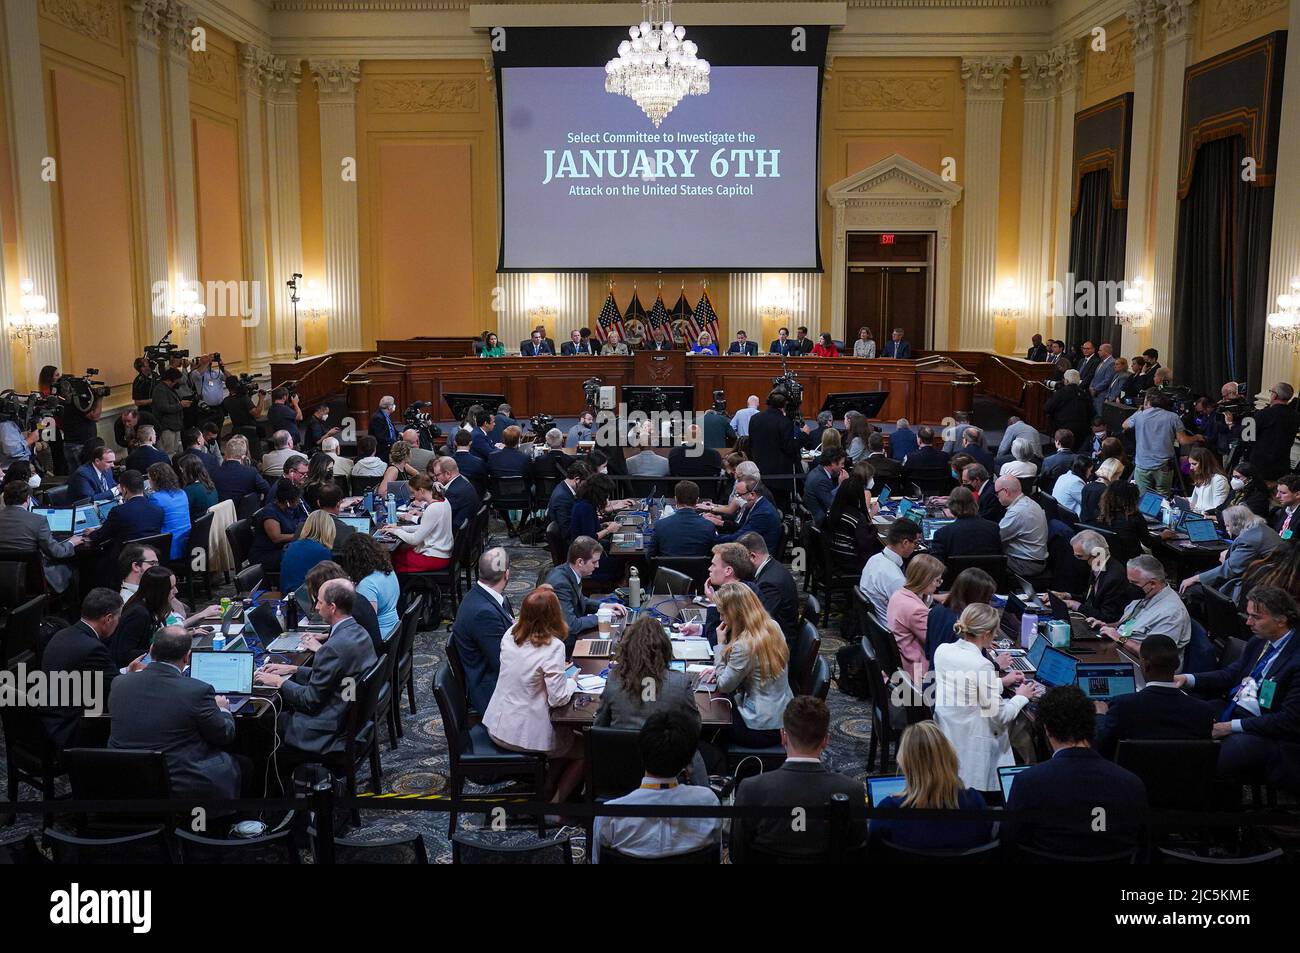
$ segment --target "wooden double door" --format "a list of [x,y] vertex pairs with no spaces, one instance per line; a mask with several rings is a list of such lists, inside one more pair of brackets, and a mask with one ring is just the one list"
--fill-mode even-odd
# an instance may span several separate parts
[[845,332],[846,351],[850,351],[861,327],[869,327],[877,343],[877,354],[881,352],[893,329],[902,327],[906,339],[916,348],[929,347],[930,341],[929,330],[933,291],[932,233],[899,234],[886,241],[889,236],[878,233],[850,233],[847,270]]

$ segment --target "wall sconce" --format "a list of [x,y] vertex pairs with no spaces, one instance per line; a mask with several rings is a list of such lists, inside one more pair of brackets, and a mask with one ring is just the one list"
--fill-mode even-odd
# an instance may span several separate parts
[[328,303],[324,293],[319,284],[316,280],[309,280],[301,297],[301,307],[305,320],[310,323],[324,321],[328,314]]
[[1291,279],[1289,284],[1290,292],[1278,296],[1276,302],[1278,310],[1267,315],[1267,327],[1269,336],[1272,340],[1291,347],[1293,351],[1300,353],[1300,275]]
[[1115,320],[1122,325],[1135,329],[1149,324],[1152,316],[1152,310],[1146,301],[1145,281],[1139,276],[1124,288],[1122,300],[1116,303],[1114,309]]
[[10,313],[7,318],[10,337],[16,341],[23,341],[27,352],[32,352],[35,341],[55,339],[58,331],[58,314],[46,311],[47,299],[42,295],[36,293],[33,282],[29,279],[23,279],[20,283],[19,314]]
[[203,327],[207,308],[201,299],[198,282],[187,283],[183,276],[177,274],[176,283],[176,290],[173,297],[173,305],[170,317],[173,324],[183,335]]
[[1008,278],[1002,282],[997,292],[989,303],[997,320],[1014,322],[1019,319],[1025,310],[1024,296],[1013,280]]

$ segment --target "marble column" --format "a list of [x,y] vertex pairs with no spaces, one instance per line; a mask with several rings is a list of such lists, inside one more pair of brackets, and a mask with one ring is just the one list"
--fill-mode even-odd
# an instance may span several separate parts
[[1001,122],[1005,80],[1013,58],[1009,56],[963,57],[961,71],[966,93],[964,174],[959,175],[965,189],[960,348],[992,351],[994,343],[994,314],[990,303],[995,291],[996,274],[1000,170]]
[[[37,19],[37,2],[6,2],[0,5],[0,15],[4,17],[5,67],[8,72],[8,98],[17,223],[19,269],[18,280],[31,279],[35,292],[46,297],[48,312],[58,314],[60,298],[52,197],[55,186],[43,179],[46,159],[54,155],[47,132],[41,47]],[[21,349],[30,369],[28,375],[16,374],[20,379],[26,376],[34,386],[38,367],[48,364],[61,365],[61,337],[57,329],[54,337],[36,342],[30,355]]]
[[270,235],[270,288],[267,297],[272,306],[271,315],[273,328],[266,337],[274,359],[292,358],[294,337],[293,314],[286,283],[293,273],[302,272],[303,263],[299,165],[297,88],[301,78],[300,65],[275,58],[266,75],[267,105],[267,145],[266,149]]
[[1049,51],[1050,69],[1056,80],[1059,91],[1057,117],[1056,193],[1053,280],[1057,283],[1051,310],[1051,337],[1064,340],[1066,332],[1067,299],[1074,292],[1068,282],[1071,223],[1071,204],[1073,188],[1073,136],[1080,68],[1077,41],[1069,40]]
[[[166,89],[166,122],[170,147],[170,182],[173,284],[179,277],[191,286],[199,279],[197,240],[197,211],[192,128],[189,98],[189,54],[192,30],[197,21],[191,8],[170,1],[163,17],[162,43]],[[201,332],[197,327],[182,336],[178,330],[171,339],[196,354],[202,350]]]
[[1161,363],[1172,368],[1176,377],[1178,369],[1172,366],[1171,329],[1178,209],[1177,193],[1181,139],[1184,74],[1194,33],[1195,0],[1161,0],[1160,12],[1164,30],[1163,63],[1160,82],[1159,137],[1156,148],[1155,177],[1157,191],[1154,204],[1155,228],[1155,247],[1151,277],[1152,311],[1151,346],[1158,350]]
[[330,350],[355,350],[361,347],[361,321],[359,275],[358,210],[356,176],[361,174],[357,153],[356,124],[356,89],[360,80],[359,61],[331,60],[312,60],[310,64],[318,88],[321,144],[322,196],[326,293],[329,299],[328,340]]
[[284,61],[255,46],[241,43],[239,51],[242,131],[241,163],[245,185],[242,204],[243,240],[246,251],[246,279],[255,291],[248,298],[253,304],[253,314],[246,319],[251,332],[245,337],[248,348],[248,364],[259,368],[270,362],[269,283],[263,123],[267,87],[277,73],[285,69]]
[[148,343],[155,343],[169,330],[170,278],[168,263],[168,209],[163,184],[167,181],[163,135],[164,122],[160,62],[160,46],[168,0],[131,0],[128,17],[134,42],[134,94],[136,117],[137,192],[140,197],[145,253],[144,269],[151,311]]
[[1019,237],[1019,283],[1024,297],[1025,307],[1016,338],[1017,348],[1028,347],[1027,341],[1035,332],[1050,336],[1049,300],[1046,294],[1051,275],[1051,250],[1052,234],[1048,215],[1050,187],[1053,171],[1052,137],[1055,126],[1055,79],[1052,74],[1050,54],[1040,53],[1021,56],[1021,73],[1024,86],[1024,113],[1022,147]]
[[[1300,207],[1300,107],[1300,46],[1287,57],[1283,82],[1283,103],[1288,105],[1282,111],[1274,195],[1274,210],[1271,239],[1268,306],[1270,311],[1275,309],[1277,295],[1290,293],[1290,279],[1300,275],[1300,216],[1295,213]],[[1296,355],[1288,346],[1266,338],[1260,390],[1267,396],[1267,389],[1283,380],[1296,386]],[[1300,44],[1300,2],[1291,2],[1287,35]]]
[[[1131,284],[1138,276],[1150,281],[1150,261],[1147,248],[1153,155],[1153,121],[1156,85],[1155,35],[1159,17],[1157,0],[1136,0],[1125,10],[1134,44],[1134,83],[1130,143],[1125,268],[1124,281]],[[1126,323],[1123,327],[1120,354],[1130,358],[1140,350],[1139,331]]]

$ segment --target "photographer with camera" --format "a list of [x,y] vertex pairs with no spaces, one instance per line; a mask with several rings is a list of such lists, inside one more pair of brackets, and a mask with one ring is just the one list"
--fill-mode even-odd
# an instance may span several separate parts
[[17,395],[9,391],[3,394],[0,403],[0,469],[8,469],[15,461],[27,461],[34,464],[34,453],[38,450],[42,431],[53,431],[55,424],[53,416],[44,412],[48,402],[39,395]]
[[153,390],[159,380],[149,359],[143,356],[134,359],[133,366],[137,373],[132,383],[132,399],[137,408],[146,408],[151,405]]
[[101,419],[103,401],[110,391],[105,382],[92,379],[100,373],[97,368],[88,368],[83,378],[62,376],[57,369],[53,369],[53,394],[62,401],[62,413],[59,421],[62,432],[62,445],[68,474],[73,474],[83,464],[82,455],[83,448],[98,436],[96,423]]
[[180,369],[172,367],[164,371],[159,382],[153,390],[151,408],[158,421],[160,447],[169,456],[178,453],[181,448],[180,435],[184,425],[184,412],[192,402],[181,397],[180,390],[185,376]]
[[286,386],[278,386],[271,391],[272,404],[266,413],[266,430],[272,433],[282,430],[287,431],[293,438],[294,446],[302,446],[302,439],[298,424],[303,418],[297,393]]
[[194,368],[189,375],[189,382],[197,400],[196,409],[196,426],[212,420],[219,428],[225,417],[224,402],[228,395],[225,370],[220,353],[199,355],[195,360]]
[[330,409],[327,403],[322,403],[315,408],[306,428],[306,439],[303,448],[308,451],[316,451],[326,437],[337,437],[341,432],[341,427],[329,425]]
[[255,385],[255,379],[253,375],[242,374],[226,376],[225,385],[229,395],[222,403],[224,411],[230,418],[232,428],[236,430],[246,427],[257,428],[260,433],[259,419],[263,412],[264,391]]

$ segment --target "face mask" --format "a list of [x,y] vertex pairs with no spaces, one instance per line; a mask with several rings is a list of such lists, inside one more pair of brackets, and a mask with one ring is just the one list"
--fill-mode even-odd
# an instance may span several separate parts
[[1231,486],[1234,491],[1240,491],[1245,488],[1246,482],[1244,479],[1233,477],[1230,482]]
[[28,486],[33,489],[38,488],[41,484],[41,479],[40,475],[36,473],[32,473],[28,479]]

